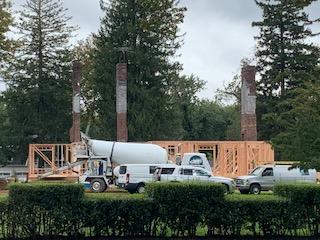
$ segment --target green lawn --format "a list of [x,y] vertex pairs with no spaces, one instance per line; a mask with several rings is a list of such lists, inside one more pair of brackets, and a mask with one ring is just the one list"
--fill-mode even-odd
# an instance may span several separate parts
[[270,192],[262,193],[258,195],[246,194],[241,194],[238,192],[233,193],[235,194],[230,194],[225,196],[226,199],[229,200],[249,200],[255,201],[256,200],[275,200],[284,199],[278,196],[277,196]]
[[8,200],[8,193],[0,193],[0,202],[4,202]]
[[143,194],[132,194],[125,192],[107,192],[109,191],[102,193],[91,193],[89,192],[85,193],[85,197],[90,200],[108,199],[116,200],[119,199],[140,199],[145,197],[145,195]]
[[[117,200],[118,199],[140,199],[145,197],[145,195],[143,194],[131,194],[125,191],[117,190],[113,191],[107,191],[103,193],[98,193],[86,192],[85,194],[86,198],[90,200],[109,199]],[[260,195],[242,194],[238,193],[240,192],[235,192],[234,194],[230,194],[225,196],[227,200],[254,200],[258,199],[265,200],[272,200],[279,199],[279,197],[272,194],[272,192],[261,193]],[[6,192],[1,192],[0,195],[0,202],[7,201],[8,199],[8,193]]]

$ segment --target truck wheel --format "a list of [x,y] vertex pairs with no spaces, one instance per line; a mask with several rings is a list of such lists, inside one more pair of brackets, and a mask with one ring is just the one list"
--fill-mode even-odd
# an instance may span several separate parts
[[241,194],[248,194],[249,192],[249,190],[239,190]]
[[261,188],[259,184],[252,184],[250,187],[250,193],[253,194],[260,194],[261,190]]
[[223,184],[224,190],[224,194],[229,194],[229,188],[227,184]]
[[140,183],[137,188],[136,191],[138,193],[144,193],[145,191],[145,184],[144,183]]
[[92,191],[97,193],[102,192],[104,192],[105,191],[107,187],[105,182],[103,181],[105,180],[99,179],[93,179],[91,182],[91,189]]

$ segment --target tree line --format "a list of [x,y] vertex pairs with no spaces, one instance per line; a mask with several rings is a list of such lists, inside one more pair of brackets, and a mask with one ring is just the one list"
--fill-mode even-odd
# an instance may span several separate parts
[[[25,162],[28,143],[60,143],[68,141],[68,132],[72,124],[71,107],[72,103],[71,74],[71,61],[77,59],[82,63],[82,130],[88,132],[91,137],[112,140],[116,140],[115,81],[115,67],[119,59],[119,49],[126,46],[129,50],[126,57],[128,64],[128,125],[130,141],[164,140],[168,139],[195,140],[240,140],[240,101],[231,104],[224,104],[223,98],[230,96],[239,96],[239,77],[235,77],[225,88],[216,93],[215,100],[200,99],[196,96],[205,86],[205,82],[194,75],[182,75],[183,64],[176,60],[177,51],[183,43],[184,34],[179,31],[179,26],[183,21],[187,9],[176,0],[122,0],[100,1],[103,14],[98,32],[73,46],[69,43],[78,27],[70,25],[70,18],[61,0],[26,0],[19,14],[13,16],[9,0],[0,0],[0,32],[1,80],[5,82],[7,87],[1,94],[0,103],[0,161]],[[273,0],[256,0],[257,8],[262,10],[262,20],[253,23],[253,27],[259,28],[260,32],[256,39],[256,58],[258,74],[258,95],[257,100],[258,132],[260,140],[271,140],[275,147],[279,159],[298,160],[302,161],[306,158],[306,163],[316,162],[320,154],[318,141],[320,137],[319,88],[319,47],[309,40],[318,34],[311,31],[311,26],[320,19],[311,20],[306,12],[306,8],[310,6],[314,0]],[[15,38],[10,40],[8,33],[15,31]]]

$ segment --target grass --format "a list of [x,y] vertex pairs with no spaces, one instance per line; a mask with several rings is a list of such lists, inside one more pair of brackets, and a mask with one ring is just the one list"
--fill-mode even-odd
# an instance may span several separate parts
[[109,192],[105,192],[103,193],[86,193],[85,196],[88,200],[97,200],[108,199],[112,200],[127,199],[141,199],[145,197],[145,195],[143,194],[130,194],[126,192],[113,192],[107,193]]
[[6,193],[0,193],[0,203],[8,201],[8,194]]
[[[147,197],[143,194],[131,194],[126,191],[125,191],[118,189],[112,189],[111,191],[109,190],[103,193],[97,193],[87,192],[85,193],[85,197],[89,200],[96,200],[109,199],[113,200],[122,199],[141,199],[145,197]],[[262,193],[258,195],[246,194],[240,194],[237,190],[234,194],[230,194],[225,196],[225,199],[229,201],[234,201],[249,200],[247,201],[253,200],[251,201],[260,200],[282,200],[283,198],[275,195],[271,192],[262,192]],[[0,192],[0,202],[4,202],[8,200],[8,192]]]
[[273,200],[283,200],[284,198],[273,194],[267,193],[262,193],[258,195],[247,194],[233,193],[235,194],[230,194],[225,196],[225,199],[229,201],[234,201],[247,200],[252,201],[261,200],[265,201],[268,200],[272,201]]

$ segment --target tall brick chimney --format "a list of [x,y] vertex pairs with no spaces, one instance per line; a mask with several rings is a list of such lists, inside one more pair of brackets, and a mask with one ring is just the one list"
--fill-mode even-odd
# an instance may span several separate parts
[[73,62],[72,73],[72,78],[73,98],[72,110],[73,116],[73,123],[69,133],[70,137],[70,142],[80,142],[81,140],[80,125],[80,92],[81,72],[81,65],[79,61],[75,61]]
[[257,141],[257,135],[256,112],[256,84],[255,80],[256,70],[255,66],[246,65],[242,68],[241,77],[242,84],[241,91],[241,137],[243,141]]
[[118,63],[116,66],[116,102],[117,124],[117,141],[120,142],[127,142],[128,140],[127,118],[127,64],[125,63]]

